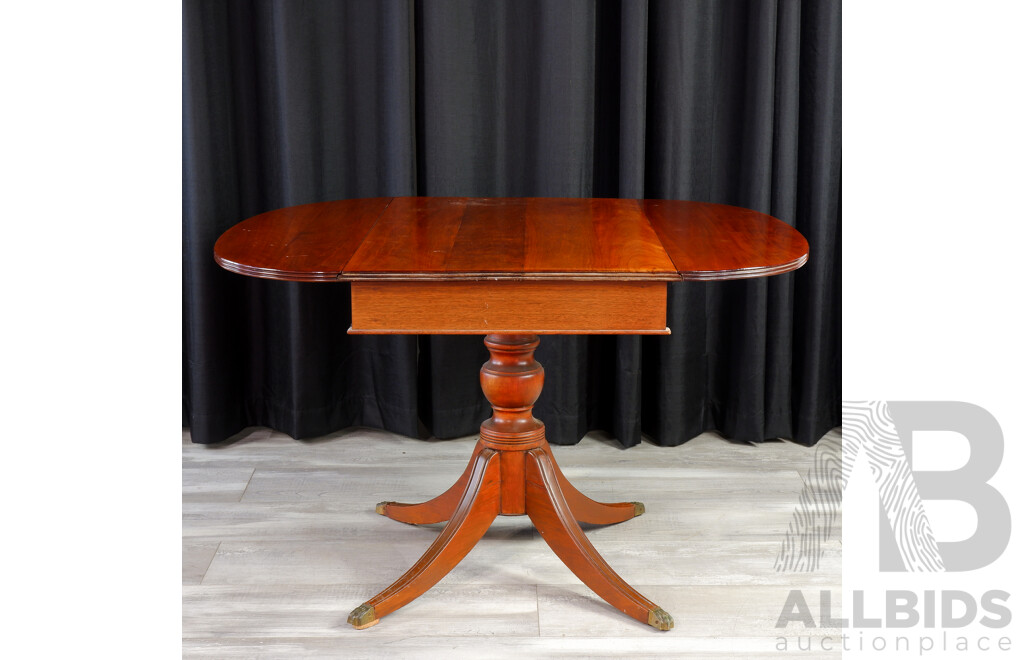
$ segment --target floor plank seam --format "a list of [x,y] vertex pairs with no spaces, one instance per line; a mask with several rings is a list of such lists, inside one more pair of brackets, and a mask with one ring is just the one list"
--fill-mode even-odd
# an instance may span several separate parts
[[255,473],[256,468],[254,467],[251,472],[246,484],[239,498],[238,502],[240,503],[244,497]]
[[204,584],[205,580],[210,568],[218,553],[222,543],[222,541],[218,541],[218,544],[207,565],[199,582],[200,587]]
[[537,632],[537,637],[541,637],[540,607],[539,594],[539,585],[534,583],[535,593],[536,610]]

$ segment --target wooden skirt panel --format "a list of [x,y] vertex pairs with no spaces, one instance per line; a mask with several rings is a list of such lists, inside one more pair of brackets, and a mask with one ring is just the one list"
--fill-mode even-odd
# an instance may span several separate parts
[[603,281],[477,281],[455,282],[401,281],[397,282],[355,282],[351,283],[352,317],[351,334],[491,334],[495,333],[564,334],[669,334],[666,324],[667,282]]

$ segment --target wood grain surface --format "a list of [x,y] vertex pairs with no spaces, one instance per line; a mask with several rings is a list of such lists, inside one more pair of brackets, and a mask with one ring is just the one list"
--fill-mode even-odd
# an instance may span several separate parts
[[666,325],[666,286],[665,282],[487,281],[419,281],[413,282],[394,281],[390,282],[352,282],[352,334],[486,334],[494,332],[544,334],[669,334]]
[[681,279],[698,281],[751,278],[784,273],[800,267],[807,261],[809,248],[806,240],[797,230],[775,218],[749,209],[718,204],[684,201],[658,200],[643,200],[642,204],[645,214],[674,263]]
[[700,202],[590,198],[529,198],[400,197],[348,200],[297,206],[264,213],[237,224],[222,235],[215,247],[215,260],[229,271],[256,277],[296,281],[427,280],[650,280],[659,281],[734,279],[778,274],[800,267],[808,257],[808,243],[794,228],[771,216],[744,208]]
[[387,206],[392,202],[391,198],[371,198],[318,203],[290,207],[261,214],[236,225],[223,234],[216,243],[214,250],[217,263],[229,271],[255,277],[296,281],[336,281],[347,263]]
[[[438,276],[446,272],[446,265],[461,224],[466,198],[396,198],[389,207],[390,212],[382,215],[372,228],[347,265],[341,263],[337,264],[339,272],[345,271],[346,276],[340,279],[350,279],[349,274],[355,273],[370,277],[374,274],[414,273],[423,277]],[[338,218],[339,227],[344,224],[344,218]]]

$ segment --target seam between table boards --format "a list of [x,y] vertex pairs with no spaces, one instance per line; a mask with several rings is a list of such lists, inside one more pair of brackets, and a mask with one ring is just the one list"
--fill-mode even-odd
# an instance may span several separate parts
[[352,252],[339,271],[337,276],[331,281],[344,281],[346,278],[346,271],[348,266],[367,238],[379,222],[396,197],[392,196],[388,200],[387,204],[380,211],[374,221],[364,234],[360,242]]
[[662,238],[657,229],[651,221],[642,205],[643,199],[634,199],[640,212],[654,235],[663,253],[672,265],[676,275],[676,279],[668,281],[683,281],[684,279],[682,272],[678,267],[668,250],[665,247]]

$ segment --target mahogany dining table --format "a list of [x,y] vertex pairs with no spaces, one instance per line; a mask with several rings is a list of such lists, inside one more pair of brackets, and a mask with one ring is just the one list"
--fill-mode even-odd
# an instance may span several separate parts
[[616,574],[587,539],[579,524],[621,523],[645,512],[641,502],[601,503],[584,496],[563,476],[546,440],[544,424],[531,414],[544,382],[544,368],[533,358],[541,334],[666,334],[667,285],[671,282],[724,280],[768,276],[798,269],[808,258],[808,242],[795,228],[769,215],[743,208],[695,201],[559,198],[382,197],[314,203],[271,211],[242,221],[222,234],[214,248],[216,262],[228,271],[252,277],[305,282],[351,282],[351,334],[482,334],[491,358],[480,368],[480,385],[494,412],[480,427],[479,438],[464,474],[446,492],[419,504],[380,502],[375,512],[394,520],[414,524],[448,522],[420,560],[386,589],[353,610],[347,621],[358,629],[369,627],[430,589],[469,553],[498,515],[527,515],[555,554],[593,591],[623,613],[662,631],[673,627],[672,617]]

